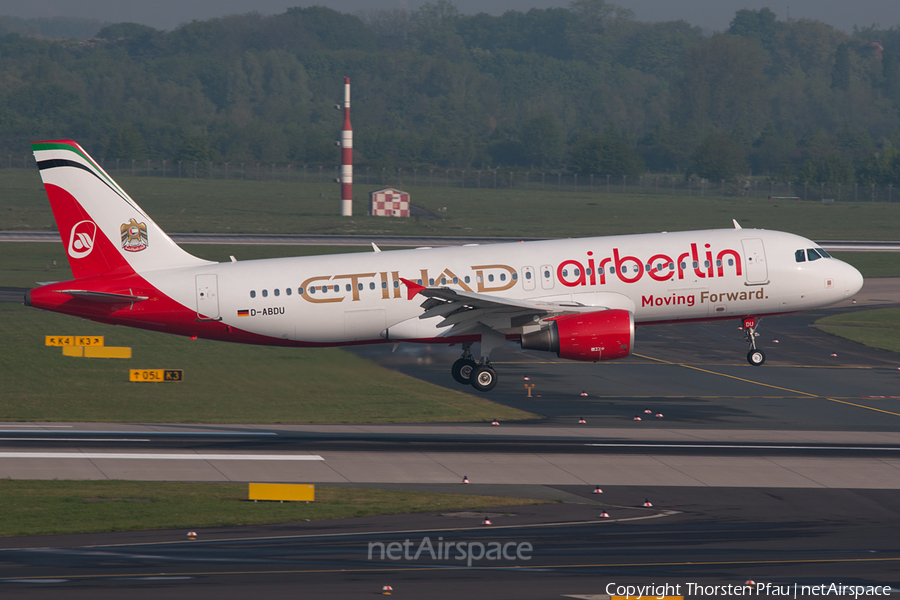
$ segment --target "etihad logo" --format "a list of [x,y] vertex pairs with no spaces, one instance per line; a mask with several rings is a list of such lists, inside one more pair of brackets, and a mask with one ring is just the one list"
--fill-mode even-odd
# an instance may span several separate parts
[[133,217],[128,223],[122,224],[120,229],[121,233],[122,248],[126,251],[131,252],[138,252],[147,248],[148,242],[147,226],[143,223],[138,223]]
[[72,229],[70,233],[70,238],[67,251],[69,256],[75,259],[83,258],[89,255],[93,249],[97,230],[97,226],[93,221],[85,220],[76,224]]

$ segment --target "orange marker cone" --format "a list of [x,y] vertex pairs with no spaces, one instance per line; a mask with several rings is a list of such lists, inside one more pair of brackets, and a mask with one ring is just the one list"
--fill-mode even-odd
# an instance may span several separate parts
[[487,518],[485,518],[482,523],[483,526],[488,526],[492,525],[492,522]]
[[465,477],[464,475],[462,482],[464,484],[469,484],[470,482],[466,475]]
[[603,493],[602,489],[598,486],[596,486],[593,492],[593,494],[601,494]]

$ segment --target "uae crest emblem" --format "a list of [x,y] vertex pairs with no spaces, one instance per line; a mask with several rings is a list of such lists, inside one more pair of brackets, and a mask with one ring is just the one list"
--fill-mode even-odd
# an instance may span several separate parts
[[147,227],[145,223],[138,223],[133,217],[129,222],[121,225],[121,235],[122,247],[125,251],[134,252],[138,252],[147,248],[148,244],[148,240]]

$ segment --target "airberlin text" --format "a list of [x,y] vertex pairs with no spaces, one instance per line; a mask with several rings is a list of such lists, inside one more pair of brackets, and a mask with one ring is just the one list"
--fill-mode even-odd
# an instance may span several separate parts
[[[756,300],[763,300],[768,298],[763,287],[756,290],[745,290],[733,292],[712,293],[708,291],[702,291],[699,295],[699,304],[710,303],[714,304],[728,302],[734,302]],[[674,292],[668,295],[641,295],[641,307],[656,307],[685,305],[692,308],[697,302],[698,298],[693,294],[680,294]]]

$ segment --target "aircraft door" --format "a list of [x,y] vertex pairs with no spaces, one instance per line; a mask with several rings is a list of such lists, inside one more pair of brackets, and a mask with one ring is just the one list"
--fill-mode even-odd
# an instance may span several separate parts
[[746,282],[752,285],[768,283],[766,259],[762,239],[742,239],[742,244],[745,257],[745,266]]
[[535,273],[533,267],[527,266],[522,268],[522,281],[523,289],[527,291],[531,291],[535,289],[536,285],[535,280]]
[[554,285],[553,272],[553,267],[549,265],[544,265],[540,267],[541,284],[543,289],[553,289]]
[[221,320],[219,309],[217,285],[217,275],[213,274],[196,275],[197,305],[197,320]]

